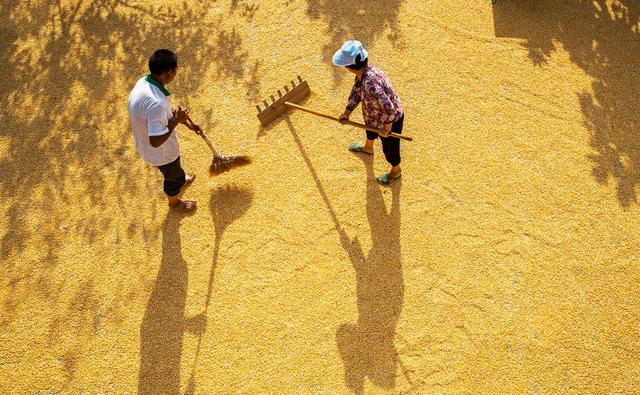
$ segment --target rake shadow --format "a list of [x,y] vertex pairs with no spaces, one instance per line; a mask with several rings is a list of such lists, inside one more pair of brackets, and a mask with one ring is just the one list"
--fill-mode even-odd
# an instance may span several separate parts
[[252,190],[234,185],[229,185],[214,189],[211,196],[209,205],[215,229],[215,242],[206,298],[203,312],[190,320],[196,329],[199,336],[192,369],[185,394],[192,394],[196,393],[195,373],[197,369],[198,362],[201,349],[202,339],[206,328],[207,316],[214,285],[215,274],[218,264],[220,244],[225,230],[234,222],[243,216],[250,209],[253,199],[253,192]]

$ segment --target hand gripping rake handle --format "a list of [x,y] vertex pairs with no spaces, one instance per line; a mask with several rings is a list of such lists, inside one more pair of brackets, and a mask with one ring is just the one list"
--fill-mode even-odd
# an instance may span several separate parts
[[[292,108],[295,108],[300,110],[317,116],[336,121],[342,123],[339,119],[331,115],[313,110],[309,108],[302,106],[289,102],[285,102],[284,104]],[[382,134],[387,133],[383,129],[367,126],[367,125],[351,121],[345,121],[344,124],[375,132],[375,133]],[[392,137],[408,141],[413,141],[413,138],[405,135],[390,132],[388,137]]]

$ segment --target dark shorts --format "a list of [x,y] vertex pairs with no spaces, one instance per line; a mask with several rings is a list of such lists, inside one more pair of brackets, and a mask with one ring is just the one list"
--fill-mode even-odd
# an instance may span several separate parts
[[[391,137],[381,137],[376,133],[371,131],[367,131],[367,139],[371,140],[375,140],[376,138],[380,137],[382,143],[383,149],[384,154],[387,161],[389,163],[393,166],[397,166],[401,163],[400,148],[400,139]],[[393,123],[391,131],[398,134],[402,134],[404,115],[404,113],[397,121]]]
[[166,165],[158,166],[158,168],[164,177],[164,191],[167,195],[172,197],[178,195],[181,189],[186,182],[186,175],[180,164],[180,156],[176,160]]

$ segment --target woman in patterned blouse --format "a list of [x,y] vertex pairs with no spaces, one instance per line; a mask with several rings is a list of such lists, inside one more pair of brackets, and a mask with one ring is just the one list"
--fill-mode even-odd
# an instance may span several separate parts
[[[389,132],[401,133],[404,119],[404,112],[399,98],[385,74],[380,70],[368,64],[368,54],[359,41],[351,40],[344,43],[341,49],[336,52],[332,60],[335,65],[342,66],[355,75],[355,82],[350,94],[348,103],[344,112],[339,118],[343,122],[348,120],[353,110],[362,102],[363,117],[366,125],[374,127],[384,129],[386,133],[380,135],[385,157],[391,166],[391,170],[376,179],[381,184],[386,185],[401,176],[400,139],[389,137]],[[349,151],[373,155],[373,145],[378,136],[376,132],[366,131],[367,138],[365,143],[358,141],[349,146]]]

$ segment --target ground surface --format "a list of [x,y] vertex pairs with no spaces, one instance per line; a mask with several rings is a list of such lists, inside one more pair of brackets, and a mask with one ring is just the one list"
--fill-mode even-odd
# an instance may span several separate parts
[[[0,98],[0,250],[0,393],[7,393],[423,393],[638,393],[640,386],[640,228],[637,192],[640,180],[638,3],[634,1],[537,1],[383,0],[165,1],[4,1],[0,5]],[[346,38],[359,38],[369,50],[371,61],[388,74],[406,106],[405,132],[416,139],[403,145],[405,179],[391,188],[378,188],[373,177],[387,169],[380,150],[372,161],[347,153],[346,146],[362,133],[298,112],[262,130],[253,107],[299,74],[308,80],[314,93],[305,104],[337,114],[343,109],[352,79],[330,65],[330,56]],[[179,76],[170,87],[173,103],[187,105],[224,152],[252,154],[255,164],[212,180],[205,176],[211,157],[205,144],[184,128],[179,131],[184,165],[199,176],[187,196],[198,200],[199,210],[187,218],[167,212],[158,171],[144,164],[136,154],[126,112],[127,97],[153,49],[171,47],[180,55]]]

